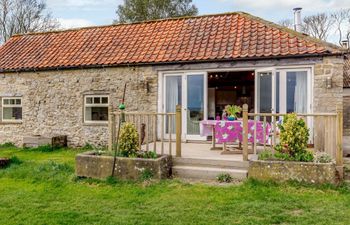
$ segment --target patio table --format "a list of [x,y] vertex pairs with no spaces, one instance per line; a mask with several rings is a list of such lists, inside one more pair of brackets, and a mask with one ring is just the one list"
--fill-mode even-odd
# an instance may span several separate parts
[[[200,136],[208,136],[212,135],[213,139],[212,144],[212,149],[215,150],[220,149],[215,146],[215,144],[224,144],[224,152],[226,149],[226,144],[236,142],[242,143],[243,139],[243,121],[241,120],[230,121],[226,120],[204,120],[200,122]],[[256,142],[261,144],[265,144],[269,142],[269,135],[271,131],[271,126],[269,123],[265,123],[265,127],[263,122],[259,121],[249,120],[248,123],[248,143],[254,144],[254,135],[256,135]]]
[[212,145],[211,150],[222,150],[222,148],[220,147],[216,147],[216,142],[215,135],[212,135],[216,133],[215,131],[215,127],[217,123],[220,120],[203,120],[201,121],[200,122],[200,136],[204,136],[202,137],[208,136],[212,136]]

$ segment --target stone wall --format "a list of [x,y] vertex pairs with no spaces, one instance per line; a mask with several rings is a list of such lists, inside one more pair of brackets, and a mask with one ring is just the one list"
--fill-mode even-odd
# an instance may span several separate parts
[[[313,109],[314,113],[335,113],[338,106],[341,110],[343,107],[343,91],[344,57],[339,57],[333,56],[331,57],[324,57],[323,60],[315,64],[314,69],[313,94]],[[313,133],[314,139],[315,149],[319,151],[325,151],[329,153],[333,152],[333,149],[325,149],[325,137],[326,133],[325,129],[326,125],[326,119],[323,117],[319,117],[314,120],[314,128]],[[332,84],[331,88],[327,88],[325,80],[329,77],[331,78]]]
[[[171,173],[171,169],[172,163],[171,156],[165,155],[155,159],[149,159],[131,158],[117,157],[115,165],[115,177],[119,179],[130,180],[136,180],[141,179],[145,170],[153,174],[152,178],[157,179],[165,179],[170,177]],[[91,178],[104,179],[110,176],[113,169],[113,165],[114,159],[112,156],[100,156],[96,155],[92,152],[86,152],[88,153],[83,153],[76,156],[76,175],[79,177],[87,177]]]
[[125,82],[127,82],[126,104],[128,111],[151,111],[155,112],[157,108],[157,72],[150,67],[124,67],[122,68],[90,69],[38,72],[8,73],[0,76],[0,96],[21,96],[23,104],[23,122],[19,124],[0,124],[0,143],[8,141],[21,145],[23,136],[39,135],[46,136],[67,135],[69,146],[81,146],[86,143],[90,143],[96,145],[106,145],[108,138],[108,124],[84,124],[83,117],[83,112],[84,94],[90,94],[101,93],[110,95],[110,103],[116,108],[122,97],[122,93]]
[[[315,64],[314,69],[314,87],[313,96],[314,94],[313,111],[316,112],[336,112],[337,105],[342,108],[343,102],[343,79],[344,61],[343,57],[333,57],[326,57],[320,62]],[[331,77],[332,81],[332,87],[329,89],[326,88],[325,81],[326,77]]]
[[344,124],[344,136],[350,136],[350,88],[346,88],[345,90],[344,88],[344,97],[343,101],[344,107],[343,116],[344,116],[343,120]]
[[[116,108],[122,96],[122,92],[125,82],[128,82],[126,98],[127,111],[157,111],[160,106],[157,101],[163,97],[159,87],[158,73],[168,71],[183,71],[200,70],[205,71],[219,69],[233,69],[237,68],[254,69],[271,67],[314,66],[314,80],[313,84],[314,112],[335,112],[337,104],[343,104],[343,95],[342,58],[334,57],[314,57],[312,58],[278,59],[268,60],[254,60],[213,63],[175,64],[153,66],[125,67],[112,67],[96,69],[82,69],[11,73],[0,74],[0,97],[9,96],[21,96],[23,101],[23,123],[17,124],[10,124],[0,123],[0,143],[8,141],[21,145],[23,136],[40,135],[45,136],[68,135],[68,146],[81,146],[87,143],[98,145],[106,145],[108,137],[108,125],[84,124],[83,117],[83,100],[85,94],[108,94],[113,107]],[[324,78],[332,76],[333,87],[327,90],[324,85]]]
[[252,161],[249,166],[248,177],[251,178],[261,180],[271,180],[279,182],[288,181],[292,180],[301,182],[321,184],[328,183],[336,184],[339,180],[336,169],[335,165],[331,163],[317,163],[295,162],[264,161]]

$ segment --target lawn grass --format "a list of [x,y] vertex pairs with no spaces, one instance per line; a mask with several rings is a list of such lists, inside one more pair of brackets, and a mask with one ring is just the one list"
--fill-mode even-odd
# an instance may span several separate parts
[[74,157],[80,151],[72,150],[61,150],[50,152],[29,151],[12,148],[1,148],[0,157],[11,157],[15,156],[22,162],[17,162],[5,169],[0,170],[0,224],[146,224],[349,224],[350,218],[350,191],[348,186],[344,185],[340,187],[324,186],[320,187],[297,184],[284,184],[264,183],[251,180],[239,185],[223,186],[213,186],[202,184],[188,184],[175,180],[164,181],[157,183],[137,182],[101,182],[89,179],[77,179],[74,175]]

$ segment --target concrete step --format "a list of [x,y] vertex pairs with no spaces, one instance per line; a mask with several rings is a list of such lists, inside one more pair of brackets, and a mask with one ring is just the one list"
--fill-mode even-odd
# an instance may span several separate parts
[[345,159],[344,157],[344,178],[346,181],[350,181],[350,158],[346,157]]
[[233,179],[242,180],[243,180],[247,178],[248,171],[245,169],[239,169],[221,168],[205,167],[191,166],[177,165],[172,167],[173,176],[176,177],[188,179],[212,180],[216,180],[218,175],[223,174],[230,174],[230,175]]
[[344,158],[344,177],[345,181],[350,181],[350,158]]
[[183,166],[202,167],[220,168],[241,169],[245,169],[247,170],[249,166],[249,162],[239,161],[220,160],[208,159],[187,158],[186,158],[173,158],[173,165],[176,166]]

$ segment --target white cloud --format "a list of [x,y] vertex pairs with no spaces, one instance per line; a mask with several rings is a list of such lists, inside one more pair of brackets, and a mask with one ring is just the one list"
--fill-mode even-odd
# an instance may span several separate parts
[[269,10],[272,14],[276,11],[285,10],[290,10],[295,7],[300,7],[304,8],[304,10],[309,12],[322,11],[334,10],[342,8],[350,8],[349,0],[232,0],[218,0],[224,2],[231,2],[233,6],[238,6],[255,10]]
[[58,19],[58,20],[60,23],[62,29],[76,28],[79,27],[86,27],[95,25],[94,23],[88,20],[76,18],[67,19],[61,18]]
[[112,5],[113,6],[117,3],[121,2],[121,0],[47,0],[47,3],[50,8],[54,10],[56,8],[63,8],[61,7],[67,8],[71,8],[71,7],[75,8],[86,9],[86,8],[91,9],[97,9],[94,7],[107,7]]

